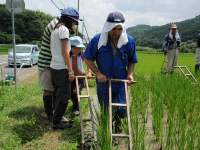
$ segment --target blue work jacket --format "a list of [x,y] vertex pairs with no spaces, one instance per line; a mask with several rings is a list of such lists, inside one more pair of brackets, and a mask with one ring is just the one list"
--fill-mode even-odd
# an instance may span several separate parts
[[[92,61],[96,61],[97,66],[100,72],[106,76],[107,78],[118,79],[127,79],[127,68],[129,63],[137,63],[136,47],[134,38],[128,35],[128,42],[127,44],[122,46],[120,49],[116,49],[116,51],[114,55],[113,49],[108,39],[107,46],[103,46],[98,49],[98,44],[100,36],[100,34],[98,34],[91,40],[86,49],[84,53],[84,58],[88,59]],[[125,91],[123,83],[112,83],[112,89],[113,101],[117,102],[118,103],[124,103],[125,99]],[[100,103],[102,100],[99,99],[103,99],[104,103],[104,105],[108,106],[108,83],[99,83],[97,80],[97,92]]]

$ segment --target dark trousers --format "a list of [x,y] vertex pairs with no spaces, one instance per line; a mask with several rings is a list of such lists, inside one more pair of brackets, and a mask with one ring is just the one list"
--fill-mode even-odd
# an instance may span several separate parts
[[[107,83],[101,83],[97,82],[97,92],[98,100],[102,108],[103,106],[105,110],[108,110],[109,104],[109,84]],[[118,103],[125,104],[126,100],[125,95],[125,87],[123,83],[112,83],[112,103]],[[122,107],[115,107],[117,108],[113,108],[113,117],[116,118],[124,118],[126,114],[126,110]]]
[[199,70],[200,65],[199,64],[195,64],[195,72],[196,74]]
[[69,78],[68,71],[67,69],[57,70],[51,68],[52,81],[55,88],[54,95],[55,93],[55,100],[54,98],[55,107],[53,117],[53,122],[54,124],[58,124],[60,121],[65,112],[66,108],[68,104],[68,101],[70,97],[70,82],[68,78]]

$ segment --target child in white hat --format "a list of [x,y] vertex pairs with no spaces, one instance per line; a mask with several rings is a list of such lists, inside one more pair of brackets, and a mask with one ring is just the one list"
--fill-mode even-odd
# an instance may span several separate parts
[[[81,76],[85,75],[85,72],[83,66],[82,49],[85,48],[85,47],[82,40],[79,36],[74,36],[70,38],[71,46],[71,51],[70,53],[72,66],[74,73],[75,76]],[[74,80],[71,84],[71,99],[73,103],[72,113],[76,116],[79,115],[78,100],[76,86],[76,81]],[[79,79],[79,87],[80,93],[83,88],[84,86],[84,80]]]

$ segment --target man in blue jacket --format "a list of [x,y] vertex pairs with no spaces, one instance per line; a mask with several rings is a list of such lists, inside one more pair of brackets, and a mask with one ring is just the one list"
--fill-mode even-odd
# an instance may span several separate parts
[[[100,104],[104,106],[107,110],[109,101],[108,99],[109,95],[109,91],[108,89],[109,85],[108,83],[108,79],[127,79],[129,84],[133,83],[134,79],[133,74],[135,63],[137,63],[136,46],[134,38],[126,33],[125,23],[125,19],[123,15],[119,12],[111,12],[108,16],[103,28],[102,32],[93,37],[93,38],[88,45],[84,53],[85,62],[89,67],[96,75],[97,79],[96,81],[97,85],[97,93]],[[119,103],[125,103],[125,90],[124,83],[112,83],[112,102]],[[120,111],[123,109],[119,109],[116,114],[117,114],[119,118],[123,117],[124,111]],[[94,62],[94,61],[96,61],[96,66]]]

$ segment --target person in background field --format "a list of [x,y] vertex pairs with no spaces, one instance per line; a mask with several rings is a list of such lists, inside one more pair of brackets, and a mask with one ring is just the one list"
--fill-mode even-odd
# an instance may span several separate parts
[[200,33],[198,33],[197,38],[197,47],[195,52],[196,58],[195,71],[196,74],[199,70],[200,64]]
[[51,62],[50,64],[51,74],[53,85],[55,89],[54,93],[55,95],[55,107],[53,115],[53,129],[63,129],[68,128],[72,126],[70,123],[66,123],[62,121],[62,116],[64,115],[66,108],[68,104],[68,99],[70,99],[71,87],[70,82],[74,80],[74,74],[71,63],[70,58],[70,51],[71,47],[69,38],[70,34],[71,34],[75,33],[76,29],[76,25],[78,25],[79,18],[79,14],[75,9],[71,8],[67,8],[62,11],[61,16],[61,17],[58,22],[55,26],[51,33],[50,47],[52,56]]
[[179,50],[181,41],[180,36],[177,30],[177,25],[174,23],[172,23],[170,29],[169,33],[165,36],[164,45],[166,49],[167,57],[167,62],[166,69],[167,73],[173,73],[174,69],[174,66],[178,65],[177,64]]
[[[85,76],[85,72],[83,67],[82,56],[82,49],[85,48],[85,47],[82,40],[79,36],[74,36],[70,38],[71,46],[71,50],[70,54],[71,58],[72,66],[74,73],[75,76]],[[74,80],[71,84],[71,97],[73,104],[73,106],[72,111],[75,116],[79,115],[78,98],[76,87],[76,81]],[[79,87],[80,93],[83,88],[84,86],[84,81],[83,79],[79,79]]]
[[[84,59],[86,63],[89,67],[96,75],[97,94],[100,105],[107,110],[109,103],[108,99],[109,95],[109,88],[108,79],[127,79],[129,84],[133,83],[134,79],[133,74],[135,63],[137,63],[136,47],[134,38],[126,33],[125,23],[125,19],[122,13],[118,12],[111,12],[108,16],[101,33],[94,36],[88,45],[84,53]],[[125,90],[124,83],[112,83],[112,101],[115,103],[125,103]],[[114,110],[114,119],[115,129],[120,123],[120,118],[124,118],[125,112],[123,108]],[[96,61],[96,66],[94,62],[94,61]]]

